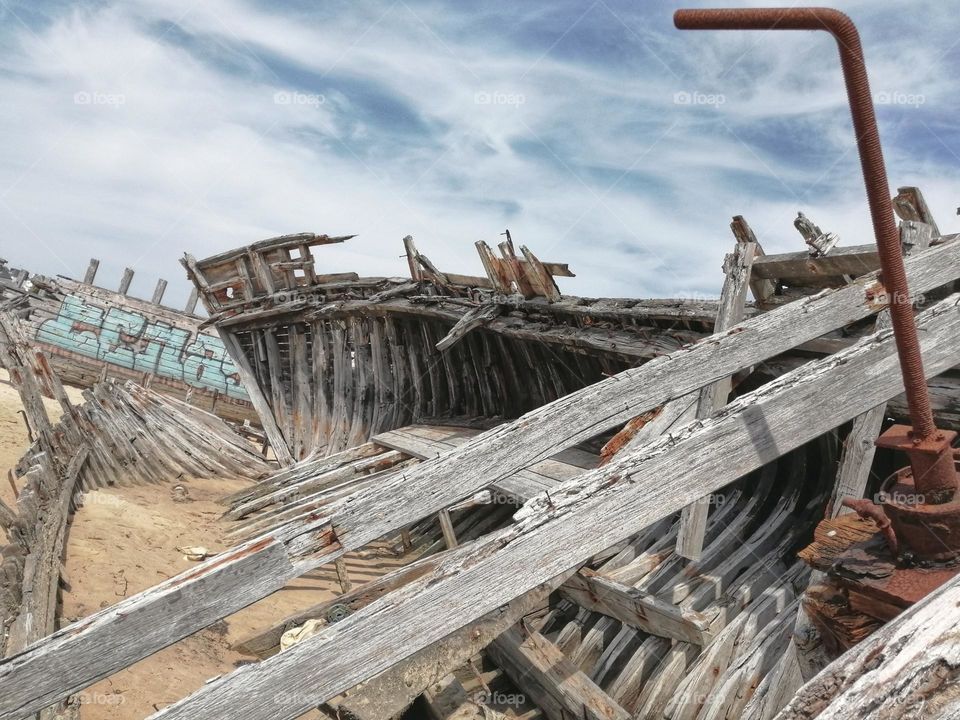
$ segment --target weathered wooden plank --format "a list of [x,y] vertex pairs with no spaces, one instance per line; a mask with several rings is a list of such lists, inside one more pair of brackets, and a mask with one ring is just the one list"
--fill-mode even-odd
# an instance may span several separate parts
[[[632,452],[568,485],[563,491],[533,500],[518,515],[516,525],[452,552],[453,561],[330,628],[327,632],[255,666],[248,666],[209,684],[193,696],[156,714],[154,718],[204,720],[219,716],[243,697],[249,720],[294,718],[315,703],[341,692],[521,594],[710,491],[715,490],[859,414],[899,390],[893,335],[885,332],[837,355],[805,366],[733,402],[718,416],[689,425],[674,435]],[[919,316],[920,337],[927,373],[936,374],[960,361],[960,347],[944,341],[960,331],[958,296],[953,296]],[[852,381],[870,368],[874,381],[868,387]],[[297,698],[276,694],[283,687],[298,688]],[[602,522],[614,516],[621,522]],[[577,532],[590,526],[591,533]]]
[[899,720],[903,718],[955,718],[960,714],[957,671],[960,666],[960,645],[956,641],[956,610],[960,602],[960,576],[942,586],[846,652],[800,689],[784,710],[776,716],[777,720],[852,720],[862,718],[881,720]]
[[582,672],[554,645],[537,631],[524,636],[518,628],[510,628],[495,641],[487,651],[494,660],[524,691],[528,693],[550,720],[566,720],[571,717],[586,720],[631,720],[631,715],[616,703]]
[[269,440],[277,461],[281,466],[292,465],[295,461],[283,435],[275,419],[270,405],[262,391],[250,363],[235,336],[231,333],[224,331],[218,331],[222,341],[235,363],[243,385],[247,390],[251,402],[261,420],[262,426]]
[[24,567],[21,591],[23,602],[19,613],[10,628],[5,651],[8,656],[21,652],[29,645],[51,634],[55,628],[58,589],[67,522],[77,479],[89,453],[89,446],[83,445],[76,451],[61,476],[48,469],[43,488],[38,488],[38,494],[51,493],[48,497],[40,497],[41,511],[37,517]]
[[158,305],[161,304],[164,295],[168,284],[166,280],[162,278],[158,280],[151,298],[151,302]]
[[[718,312],[714,327],[715,334],[726,330],[743,320],[746,296],[757,246],[756,242],[742,242],[738,240],[733,253],[726,258],[724,264],[725,281],[722,288]],[[709,498],[704,497],[684,509],[681,514],[676,547],[678,555],[697,561],[701,557],[709,507]],[[700,389],[696,414],[699,419],[708,417],[725,405],[732,389],[731,377],[727,377]]]
[[[730,228],[738,242],[751,244],[755,247],[754,255],[755,259],[765,256],[763,249],[758,241],[754,232],[743,216],[733,216]],[[776,279],[761,279],[751,272],[749,286],[756,302],[762,306],[769,302],[776,292],[778,285]]]
[[134,276],[134,270],[128,267],[124,269],[124,270],[118,290],[119,295],[127,295]]
[[94,283],[97,271],[99,267],[99,260],[95,258],[91,258],[84,276],[83,283],[92,285]]
[[396,665],[385,672],[353,689],[344,697],[338,698],[333,704],[340,717],[347,717],[353,720],[391,720],[400,716],[424,690],[464,664],[496,638],[529,615],[546,607],[546,602],[551,592],[563,580],[561,576],[514,600],[475,622],[460,629],[438,642],[419,651],[405,661]]
[[713,636],[708,618],[700,613],[684,609],[584,568],[569,579],[561,589],[563,595],[583,607],[614,618],[627,625],[655,635],[679,640],[701,646],[708,644]]
[[[841,505],[844,498],[860,499],[864,496],[869,479],[876,449],[875,443],[880,433],[886,413],[887,403],[882,403],[854,419],[851,430],[845,439],[835,486],[827,507],[827,517],[836,517],[840,514],[853,511]],[[877,330],[890,328],[889,312],[885,311],[878,316],[876,326]]]
[[[421,464],[385,486],[346,506],[332,521],[339,539],[352,547],[360,547],[409,523],[405,510],[415,507],[425,515],[435,512],[542,459],[677,398],[841,326],[884,309],[881,286],[871,275],[844,287],[823,292],[743,322],[724,333],[626,371],[540,407],[517,420],[488,431],[442,457]],[[960,245],[953,243],[932,248],[905,260],[911,284],[916,293],[940,286],[960,275]]]
[[0,706],[0,718],[19,718],[53,703],[185,636],[266,596],[299,574],[283,543],[266,538],[221,554],[193,569],[58,631],[52,635],[0,663],[0,686],[3,690]]
[[837,247],[830,254],[819,257],[813,257],[806,251],[758,257],[754,263],[753,272],[758,279],[806,280],[847,275],[857,277],[874,272],[879,268],[879,256],[875,243],[857,246]]
[[199,291],[195,286],[190,292],[189,296],[184,308],[184,312],[189,315],[195,314],[196,308],[199,298]]
[[894,209],[899,217],[905,221],[914,221],[926,224],[931,228],[934,237],[939,237],[941,233],[920,189],[912,186],[898,187],[898,194],[893,200]]
[[444,541],[448,549],[456,548],[459,544],[449,513],[445,508],[438,513],[438,516]]
[[467,334],[473,330],[482,327],[501,314],[504,307],[498,303],[488,303],[470,310],[461,317],[447,335],[436,344],[436,349],[442,352],[452,347]]

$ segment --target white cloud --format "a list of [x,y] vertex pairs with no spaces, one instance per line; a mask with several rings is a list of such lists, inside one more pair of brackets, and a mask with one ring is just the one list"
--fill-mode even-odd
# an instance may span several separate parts
[[[300,231],[361,234],[348,244],[318,250],[323,267],[372,274],[404,274],[400,238],[409,233],[440,267],[479,273],[473,241],[496,242],[504,226],[546,260],[568,261],[580,277],[562,282],[565,292],[589,295],[643,295],[717,291],[721,257],[731,247],[730,215],[746,214],[770,252],[802,248],[791,221],[799,208],[849,243],[870,241],[870,233],[836,54],[823,34],[679,34],[661,20],[673,7],[634,10],[598,3],[555,47],[524,41],[524,31],[564,25],[547,5],[475,12],[449,4],[353,3],[336,12],[267,10],[239,0],[204,2],[138,0],[55,14],[42,28],[8,24],[10,50],[1,68],[0,255],[38,272],[80,275],[89,256],[100,256],[105,284],[131,264],[145,293],[159,275],[171,280],[171,293],[188,293],[177,259],[184,250],[201,256],[277,234]],[[865,24],[866,45],[875,89],[921,88],[932,100],[921,110],[894,108],[895,140],[933,126],[956,83],[941,55],[945,45],[885,34],[885,15],[860,2],[847,4]],[[886,147],[892,184],[921,184],[946,230],[956,201],[956,170],[889,140]],[[568,52],[578,32],[606,26],[618,42],[595,46],[595,57]],[[721,95],[719,107],[675,104],[677,92]],[[302,100],[277,104],[276,93],[304,93]],[[569,26],[589,6],[569,11]]]

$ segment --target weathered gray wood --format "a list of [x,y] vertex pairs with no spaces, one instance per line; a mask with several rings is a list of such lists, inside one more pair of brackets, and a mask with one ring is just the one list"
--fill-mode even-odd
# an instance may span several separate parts
[[403,242],[405,249],[405,253],[411,277],[414,281],[419,282],[422,280],[422,271],[417,259],[418,253],[412,236],[407,236],[403,237]]
[[519,628],[510,628],[495,641],[487,651],[497,664],[504,669],[517,685],[529,694],[550,720],[566,720],[570,717],[587,720],[631,720],[630,714],[616,703],[582,672],[554,645],[538,632],[531,632],[525,636]]
[[423,693],[423,701],[429,720],[508,720],[507,716],[486,705],[482,705],[470,696],[460,681],[454,675],[450,674],[431,686]]
[[254,373],[246,356],[234,335],[221,329],[217,331],[236,366],[242,383],[247,390],[251,403],[259,416],[263,427],[278,462],[281,466],[292,465],[295,461],[287,445],[284,437],[274,417],[269,403],[261,390]]
[[[715,490],[879,403],[899,390],[892,334],[885,332],[835,356],[808,365],[738,399],[716,417],[689,425],[671,437],[634,451],[568,485],[563,491],[531,501],[517,517],[517,524],[482,541],[457,548],[443,568],[370,605],[327,631],[255,666],[248,666],[209,684],[193,696],[158,713],[154,718],[203,720],[219,716],[239,698],[257,698],[246,706],[249,720],[293,718],[314,704],[356,684],[530,589],[710,491]],[[960,361],[960,347],[942,341],[960,331],[958,296],[953,296],[922,314],[918,320],[926,371],[934,375]],[[874,373],[874,382],[865,387],[851,381],[869,369]],[[276,695],[281,687],[298,687],[297,698]],[[600,518],[621,517],[619,523],[600,522]],[[590,526],[591,533],[577,532]]]
[[195,314],[196,308],[199,298],[199,291],[195,286],[190,293],[184,309],[184,312],[189,315]]
[[349,576],[349,572],[345,560],[341,557],[335,561],[335,567],[342,593],[348,593],[352,588],[352,583]]
[[134,270],[128,267],[124,269],[120,284],[117,292],[121,295],[127,295],[134,276]]
[[465,313],[448,333],[436,346],[437,350],[444,351],[453,346],[468,333],[477,328],[482,327],[494,318],[499,316],[503,310],[503,306],[498,303],[488,303],[477,307]]
[[[843,292],[850,292],[849,288],[842,289],[823,295],[819,301],[811,301],[814,307],[810,307],[807,303],[803,303],[804,310],[791,315],[789,310],[792,306],[787,306],[778,312],[787,314],[778,316],[776,312],[772,312],[763,317],[769,318],[774,315],[777,320],[781,321],[788,316],[793,324],[790,328],[794,330],[798,327],[804,327],[804,321],[809,320],[803,316],[808,312],[822,322],[824,318],[824,314],[809,312],[814,309],[819,309],[825,313],[832,309],[832,313],[829,316],[826,324],[837,320],[838,315],[848,318],[851,314],[862,316],[869,314],[875,307],[871,304],[876,301],[865,302],[863,299],[864,285],[853,284],[855,285],[849,286],[855,290],[850,295],[844,296]],[[809,433],[815,431],[819,432],[824,426],[830,419],[837,420],[839,410],[836,408],[843,408],[837,403],[837,398],[843,397],[838,388],[835,386],[830,388],[829,394],[825,397],[816,398],[820,404],[817,408],[818,415],[816,419],[818,424],[813,423],[811,417],[802,413],[796,413],[796,407],[803,407],[804,397],[791,397],[789,408],[791,413],[795,413],[798,417],[802,417],[806,425],[799,428],[792,426],[790,422],[785,421],[784,424],[790,426],[788,437],[782,438],[778,435],[773,444],[782,441],[784,445],[788,446],[799,438],[807,437]],[[460,489],[454,490],[438,485],[436,476],[430,477],[431,483],[426,486],[433,495],[429,502],[417,502],[423,498],[415,498],[411,503],[410,508],[414,508],[414,510],[408,509],[406,517],[409,518],[411,513],[414,512],[418,514],[431,512],[431,510],[424,510],[424,504],[439,503],[442,508],[448,500],[456,500],[459,496],[468,494],[473,490],[467,490],[462,487],[468,483],[464,483],[464,478],[470,474],[465,471],[466,467],[465,465],[458,468],[451,481],[455,481]],[[685,382],[694,384],[686,389],[687,392],[698,387],[703,382],[708,382],[719,377],[729,374],[739,368],[738,363],[745,361],[744,346],[740,346],[741,353],[737,358],[729,359],[727,354],[721,357],[727,358],[732,367],[728,371],[725,366],[722,372],[711,371],[706,372],[702,362],[696,364],[695,368],[691,368],[691,372],[695,370],[696,378],[688,377]],[[606,398],[608,407],[604,409],[609,412],[609,405],[613,403],[624,403],[620,416],[611,421],[606,413],[602,417],[607,418],[599,423],[601,424],[609,422],[612,425],[617,424],[618,420],[622,422],[624,413],[628,417],[632,416],[639,409],[634,406],[629,405],[629,396],[625,395],[624,391],[629,389],[622,387],[627,384],[622,381],[631,375],[619,375],[616,380],[611,379],[611,384],[619,385],[615,392],[610,387],[609,390],[614,393],[608,398]],[[556,451],[558,442],[568,442],[571,444],[576,441],[571,439],[568,433],[563,434],[564,440],[558,441],[557,437],[562,431],[567,429],[567,422],[570,418],[563,418],[562,413],[553,415],[558,418],[555,426],[547,427],[552,436],[546,441],[542,438],[539,439],[539,445],[535,445],[533,452],[535,453],[541,448],[545,446],[554,452]],[[497,474],[503,471],[503,465],[507,458],[517,452],[518,448],[516,442],[509,442],[510,455],[502,455],[493,462],[497,463],[493,469],[487,469],[487,478],[481,478],[481,487],[489,483],[490,476],[496,477]],[[925,274],[916,279],[921,281],[917,284],[921,285],[925,282],[931,282],[931,276],[936,276],[937,273],[946,273],[942,268],[949,267],[950,263],[944,261],[952,256],[946,252],[944,255],[938,257],[939,262],[934,267],[929,269],[929,274]],[[856,365],[856,363],[850,362],[844,367],[837,367],[831,375],[831,379],[835,376],[842,377],[843,381],[847,381],[852,377],[856,377],[856,374],[849,374],[854,371],[862,371],[867,364]],[[722,341],[729,337],[741,337],[745,335],[751,335],[750,330],[753,326],[748,326],[747,322],[740,328],[748,328],[736,333],[729,333],[719,338],[714,338],[709,345],[715,345],[720,347],[722,352],[730,349],[730,345]],[[595,550],[598,551],[615,543],[620,537],[615,536],[622,530],[627,535],[629,526],[625,526],[613,533],[614,537],[609,537],[610,533],[608,531],[606,534],[598,533],[597,537],[606,543]],[[699,453],[691,453],[690,456],[703,456],[704,458],[711,457],[717,462],[721,461],[715,456],[725,454],[716,448],[705,447],[700,449]],[[756,437],[751,440],[752,434],[748,433],[737,438],[743,442],[739,452],[752,452],[754,448],[752,442],[756,442]],[[532,418],[529,416],[525,419],[526,425],[519,425],[529,430],[535,427],[538,431],[542,430],[544,425],[549,426],[550,424],[542,421],[538,422],[534,425],[536,414]],[[716,473],[709,471],[708,472],[694,473],[697,478],[704,476],[708,478],[707,482],[723,479],[724,475],[719,471]],[[690,486],[695,494],[685,496],[689,501],[702,494],[712,486],[700,488],[696,486]],[[661,394],[661,398],[669,398],[671,392],[676,392],[676,385],[669,385],[665,391],[655,384]],[[833,305],[828,303],[825,306],[822,302],[823,297],[836,299],[838,296],[844,298],[844,302],[838,303],[839,307]],[[849,358],[853,350],[859,353],[864,352],[862,348],[856,348],[846,352],[837,358],[832,358],[830,362],[836,362],[840,359]],[[757,410],[751,410],[748,416],[752,421],[751,425],[761,421],[763,416],[762,410],[758,418],[756,414]],[[890,351],[890,356],[885,362],[889,364],[890,377],[895,379],[896,373],[892,371],[895,369],[895,362],[892,361],[892,351]],[[597,432],[597,421],[593,420],[590,426],[583,428],[583,432],[588,435]],[[746,364],[751,364],[758,359],[756,350],[751,350],[746,356]],[[888,385],[882,377],[878,383],[870,388],[870,392],[876,392],[876,388],[884,388],[889,389]],[[817,328],[813,329],[807,325],[806,332],[813,332],[815,336],[823,332],[823,325],[818,323]],[[948,366],[956,363],[957,359],[952,359],[952,361],[946,365],[934,363],[930,367],[943,369]],[[769,458],[771,450],[769,443],[766,442],[761,446],[766,454],[764,457]],[[397,505],[399,501],[392,493],[393,488],[389,488],[391,495],[389,505],[393,506]],[[622,509],[615,509],[611,507],[608,509],[610,513],[615,513],[617,517],[622,517],[624,512]],[[78,676],[82,676],[90,677],[90,672],[97,673],[96,667],[89,667],[83,675],[78,672]],[[851,401],[853,403],[861,403],[864,397],[869,399],[870,395],[867,393],[859,396]],[[196,628],[196,619],[186,624],[181,628],[185,633],[188,627]],[[299,526],[295,532],[297,537],[301,537],[306,530],[303,526]],[[140,652],[150,652],[150,643],[145,643],[146,647],[142,646],[137,650]],[[654,494],[646,496],[646,501],[655,495],[655,490],[661,487],[659,483],[657,488],[647,488],[648,492],[653,492]],[[484,449],[483,456],[490,457],[491,442]],[[364,520],[370,521],[369,505],[368,509],[363,512]],[[770,348],[768,345],[763,352],[770,351],[772,355],[777,352],[776,348]],[[933,254],[949,246],[941,246],[943,247],[933,249],[927,252]],[[945,345],[940,348],[936,348],[936,352],[948,352]],[[917,257],[919,258],[928,259],[933,256],[925,253]],[[582,402],[584,398],[580,395],[573,400],[574,403]],[[349,506],[357,507],[357,499],[352,499]],[[521,466],[530,460],[523,458],[519,460]],[[301,541],[297,541],[296,547],[300,547],[299,542],[303,542],[309,544],[305,538]],[[711,357],[708,353],[700,357],[701,360]],[[673,362],[671,370],[676,370],[678,363]],[[375,538],[382,534],[387,534],[379,531],[372,536]],[[398,518],[394,517],[393,519],[388,519],[388,524],[395,522]],[[736,417],[736,411],[728,409],[727,413],[731,413]],[[927,338],[935,338],[936,333],[930,333]],[[716,377],[709,377],[710,372],[716,373]],[[783,330],[784,326],[781,324],[777,326],[779,330]],[[911,265],[912,270],[916,273],[916,265]],[[685,354],[686,358],[694,350],[692,349]],[[949,281],[952,275],[947,275],[945,281]],[[315,527],[322,527],[324,523],[320,522]],[[816,367],[822,368],[830,365],[817,365]],[[756,430],[760,429],[754,425],[750,430]],[[344,542],[344,536],[338,534],[342,542]],[[555,414],[557,409],[556,404],[552,409]],[[351,685],[346,685],[337,691],[345,689]],[[755,341],[758,332],[752,335]],[[678,456],[674,456],[673,461],[675,464]],[[665,359],[665,363],[676,358]],[[402,524],[404,525],[409,524],[409,519]],[[778,336],[774,333],[773,337],[775,341]],[[558,406],[563,407],[565,403],[561,402]],[[526,433],[525,438],[529,438],[530,433]],[[511,458],[510,462],[517,462],[517,460]],[[850,321],[846,320],[838,324],[843,324]],[[525,443],[524,452],[529,445]],[[735,343],[732,348],[736,349],[738,347]],[[665,373],[669,378],[672,373]],[[888,342],[885,347],[890,350]],[[718,487],[725,483],[719,482]],[[790,342],[791,346],[795,340],[791,340]],[[329,561],[329,556],[323,561]],[[723,418],[730,418],[728,414]],[[710,423],[707,427],[714,427]],[[654,365],[655,361],[647,366]],[[705,459],[704,462],[709,462],[709,459]],[[509,590],[509,587],[505,587],[504,590]],[[516,425],[512,428],[516,431]],[[942,284],[942,282],[938,282],[937,285]],[[630,517],[632,523],[634,518]],[[359,538],[357,534],[354,539]],[[761,324],[761,328],[766,326]],[[631,516],[628,511],[627,516]],[[658,477],[658,483],[661,482]],[[435,511],[440,508],[434,508]],[[939,280],[942,275],[937,278]],[[588,408],[588,412],[592,409]],[[781,409],[785,412],[785,408]],[[440,494],[441,498],[437,497]]]
[[[494,428],[444,456],[419,465],[385,487],[369,491],[363,499],[349,504],[331,520],[338,538],[349,547],[359,547],[409,524],[405,509],[415,507],[424,514],[433,513],[529,465],[665,403],[789,349],[800,343],[883,309],[880,284],[871,275],[849,285],[800,300],[744,322],[726,332],[614,376],[534,410],[515,421]],[[945,284],[960,274],[960,245],[951,242],[906,259],[908,275],[915,292]]]
[[560,591],[564,596],[583,607],[614,618],[625,624],[655,635],[679,640],[701,646],[707,645],[713,637],[710,620],[699,612],[684,609],[583,568],[567,581]]
[[[827,507],[828,517],[836,517],[841,514],[853,511],[841,505],[844,498],[860,499],[864,496],[869,479],[876,449],[875,442],[880,433],[886,413],[887,403],[882,403],[854,419],[851,430],[845,440],[834,490]],[[876,330],[890,328],[890,315],[885,311],[878,316]]]
[[[725,280],[722,288],[718,312],[714,327],[714,333],[724,332],[743,319],[747,292],[756,250],[756,242],[742,242],[738,240],[733,253],[725,258],[724,267]],[[709,498],[705,497],[684,509],[681,514],[676,548],[678,555],[697,561],[701,556],[709,508]],[[726,404],[732,389],[731,377],[727,377],[700,389],[696,417],[702,419],[710,416]]]
[[161,278],[158,281],[155,287],[151,300],[152,303],[160,305],[161,303],[168,284],[166,280]]
[[[223,553],[187,572],[58,631],[25,651],[0,663],[0,685],[4,690],[0,705],[0,718],[19,718],[55,702],[101,678],[121,669],[192,632],[190,626],[204,627],[276,590],[299,573],[282,543],[265,539]],[[30,677],[30,683],[20,683],[16,676]]]
[[61,476],[49,468],[43,472],[42,487],[36,488],[40,505],[24,565],[22,587],[22,603],[19,613],[9,629],[5,651],[7,656],[21,652],[29,645],[51,634],[55,628],[58,589],[67,521],[78,476],[89,452],[88,446],[82,446],[73,457]]
[[849,650],[801,688],[783,711],[776,716],[777,720],[851,720],[862,718],[885,720],[936,718],[956,718],[960,712],[960,687],[957,670],[960,665],[960,645],[956,641],[956,610],[960,602],[960,576],[942,586]]
[[875,244],[857,246],[837,247],[828,255],[813,258],[805,251],[758,257],[754,263],[753,272],[757,278],[790,281],[807,281],[847,275],[857,277],[874,272],[879,268],[879,255]]
[[438,513],[438,517],[444,541],[448,549],[456,548],[459,544],[453,526],[449,513],[445,508]]
[[900,234],[901,246],[905,254],[918,250],[923,250],[930,246],[935,237],[933,227],[925,223],[916,221],[904,220],[900,226]]
[[920,189],[912,186],[899,187],[897,196],[893,200],[894,209],[900,218],[905,221],[916,221],[930,226],[934,237],[939,237],[941,233]]
[[99,260],[95,258],[91,258],[87,269],[84,276],[83,283],[90,285],[94,283],[97,271],[99,267]]
[[391,720],[400,716],[422,692],[448,674],[462,666],[496,638],[529,615],[545,607],[549,595],[562,581],[565,576],[561,576],[514,600],[455,632],[438,642],[417,652],[409,658],[348,692],[346,696],[332,702],[341,717],[348,717],[354,720]]
[[[754,255],[755,259],[765,256],[763,249],[758,241],[754,232],[743,216],[733,216],[730,228],[739,243],[750,243],[755,247]],[[768,303],[777,291],[777,279],[761,279],[751,272],[749,286],[756,302],[761,305]]]

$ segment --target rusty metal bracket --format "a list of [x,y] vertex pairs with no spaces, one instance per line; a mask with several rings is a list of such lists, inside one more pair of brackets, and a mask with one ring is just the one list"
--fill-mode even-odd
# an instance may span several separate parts
[[[863,52],[857,28],[848,16],[832,8],[791,8],[703,9],[677,11],[673,18],[678,29],[727,30],[826,30],[837,42],[881,266],[881,279],[886,290],[912,427],[894,426],[877,441],[879,446],[906,451],[912,466],[899,474],[901,484],[908,476],[916,499],[911,503],[884,502],[884,508],[894,528],[886,528],[918,555],[936,559],[960,555],[960,532],[939,533],[926,524],[943,522],[960,530],[960,505],[955,502],[959,482],[950,449],[956,434],[944,433],[936,428],[930,403],[910,296]],[[857,512],[877,513],[860,504]]]

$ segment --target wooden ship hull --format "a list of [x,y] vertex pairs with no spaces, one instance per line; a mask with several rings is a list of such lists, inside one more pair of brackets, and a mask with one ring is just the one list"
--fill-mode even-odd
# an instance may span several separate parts
[[47,354],[55,371],[64,383],[85,389],[106,378],[132,381],[237,422],[259,422],[233,362],[216,333],[202,328],[203,319],[194,314],[196,298],[192,298],[184,312],[160,304],[167,281],[160,281],[151,301],[143,300],[126,294],[134,273],[127,271],[117,292],[93,284],[97,266],[94,261],[83,282],[62,277],[52,278],[20,272],[14,279],[0,285],[4,299],[16,312],[30,341]]
[[[833,570],[797,556],[843,518],[841,500],[875,492],[870,473],[893,462],[871,445],[882,425],[903,412],[894,340],[883,319],[886,303],[870,246],[765,257],[744,218],[738,216],[717,302],[594,300],[562,296],[552,279],[570,271],[506,240],[497,254],[478,242],[483,277],[442,272],[406,238],[409,279],[319,274],[316,247],[349,238],[307,234],[283,236],[201,260],[183,260],[264,426],[280,467],[224,501],[232,548],[184,573],[54,633],[0,663],[0,720],[32,714],[267,596],[320,566],[336,566],[344,594],[275,622],[239,644],[257,659],[154,714],[155,720],[212,720],[240,712],[252,720],[291,719],[316,709],[334,718],[463,717],[745,719],[859,716],[858,689],[869,686],[876,707],[951,710],[954,660],[949,627],[933,615],[958,602],[959,579],[878,624],[851,605],[831,618],[813,602]],[[921,203],[901,227],[911,288],[925,296],[916,315],[926,372],[948,389],[960,360],[960,301],[952,289],[960,277],[959,240],[936,233]],[[394,547],[410,564],[356,587],[344,559],[376,543]],[[819,632],[845,624],[863,640],[822,673],[831,658]],[[948,426],[958,407],[947,389],[936,420]],[[889,681],[898,667],[907,684]],[[916,642],[925,627],[936,634]]]

